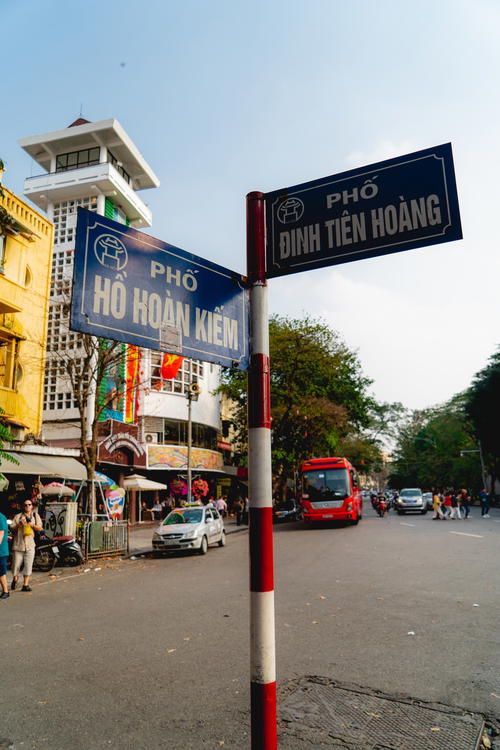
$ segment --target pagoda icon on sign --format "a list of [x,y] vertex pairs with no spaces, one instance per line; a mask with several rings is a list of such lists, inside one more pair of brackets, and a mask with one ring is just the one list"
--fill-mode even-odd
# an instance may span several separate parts
[[128,255],[124,244],[118,238],[113,235],[107,234],[103,234],[98,237],[94,245],[94,252],[100,264],[115,271],[120,271],[126,266],[128,259]]
[[304,203],[298,198],[288,198],[279,205],[277,212],[277,216],[280,222],[284,224],[297,222],[302,217],[304,210]]

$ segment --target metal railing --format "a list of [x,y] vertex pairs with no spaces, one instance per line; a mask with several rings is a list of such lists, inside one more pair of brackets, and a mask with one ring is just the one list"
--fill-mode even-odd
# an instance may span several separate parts
[[128,554],[129,544],[129,535],[128,522],[125,520],[118,520],[98,519],[93,521],[85,520],[81,529],[81,543],[82,551],[86,559]]

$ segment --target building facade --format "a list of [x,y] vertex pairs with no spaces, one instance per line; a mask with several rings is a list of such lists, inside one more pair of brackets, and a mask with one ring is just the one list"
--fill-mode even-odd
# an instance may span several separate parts
[[[25,195],[44,211],[54,224],[54,249],[48,331],[47,362],[44,390],[43,435],[49,444],[70,447],[76,446],[80,432],[78,407],[61,357],[80,359],[84,356],[80,335],[68,329],[68,306],[71,288],[77,211],[78,205],[138,229],[149,227],[152,221],[151,211],[138,195],[139,191],[159,186],[159,180],[119,123],[112,119],[92,123],[80,118],[65,129],[22,139],[19,145],[45,170],[43,174],[25,179]],[[160,481],[167,481],[168,475],[186,468],[187,390],[190,383],[197,382],[202,390],[192,409],[194,459],[192,467],[217,472],[223,470],[223,458],[217,444],[220,428],[219,397],[214,393],[219,381],[219,367],[185,358],[175,379],[163,380],[161,376],[162,353],[141,348],[135,397],[137,409],[133,420],[120,416],[121,407],[110,411],[100,431],[100,460],[112,475],[114,466],[154,471]],[[88,403],[90,421],[99,394],[93,394]]]
[[42,425],[43,391],[53,236],[53,227],[50,221],[1,184],[0,189],[0,406],[3,410],[15,442],[22,442],[30,436],[39,437]]

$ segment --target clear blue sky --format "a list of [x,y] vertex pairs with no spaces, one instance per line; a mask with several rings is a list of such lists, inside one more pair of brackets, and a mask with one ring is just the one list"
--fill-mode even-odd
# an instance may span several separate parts
[[81,112],[89,120],[118,118],[161,180],[161,188],[141,193],[153,212],[153,235],[241,272],[245,271],[245,194],[252,189],[269,190],[309,180],[388,157],[450,141],[453,145],[465,240],[289,277],[270,282],[270,310],[299,316],[305,311],[324,317],[359,353],[366,375],[374,379],[373,391],[382,400],[400,400],[410,407],[423,407],[446,399],[465,387],[500,342],[498,288],[500,265],[495,218],[498,214],[494,183],[500,155],[498,88],[500,61],[500,4],[495,0],[422,0],[418,3],[383,0],[256,0],[251,4],[237,0],[148,0],[142,3],[125,0],[66,2],[59,0],[0,0],[0,29],[2,33],[2,115],[0,119],[0,155],[8,165],[4,183],[22,195],[23,178],[40,170],[17,145],[17,138],[67,127]]

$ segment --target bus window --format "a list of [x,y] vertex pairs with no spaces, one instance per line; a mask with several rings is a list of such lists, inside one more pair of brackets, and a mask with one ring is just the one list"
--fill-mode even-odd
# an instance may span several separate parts
[[343,468],[322,469],[307,471],[303,474],[303,496],[308,498],[310,502],[313,502],[337,498],[343,498],[347,497],[351,494],[350,490],[348,473],[347,468]]

